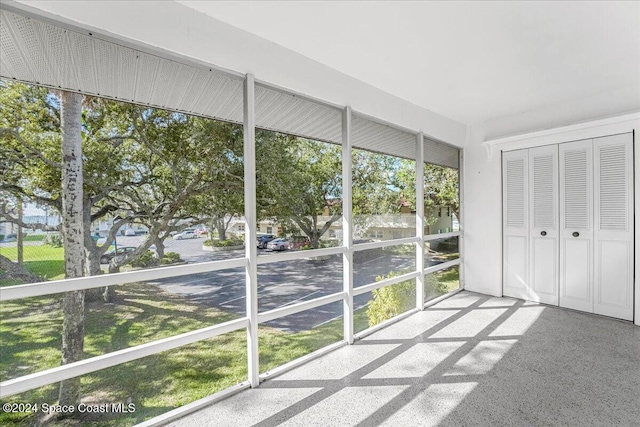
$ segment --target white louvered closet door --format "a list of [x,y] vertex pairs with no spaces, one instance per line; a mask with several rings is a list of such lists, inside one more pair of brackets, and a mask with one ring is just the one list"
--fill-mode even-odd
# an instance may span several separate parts
[[559,226],[558,191],[558,145],[553,145],[528,149],[529,165],[529,241],[530,261],[529,290],[531,300],[552,305],[558,305]]
[[529,282],[529,208],[528,169],[529,163],[527,150],[516,151],[503,153],[503,294],[507,296],[523,299],[531,299]]
[[634,227],[633,162],[632,133],[593,139],[595,196],[594,213],[594,302],[593,311],[598,314],[629,320],[633,320]]
[[560,294],[559,298],[560,306],[583,311],[593,312],[593,195],[593,175],[592,140],[559,144],[560,188]]

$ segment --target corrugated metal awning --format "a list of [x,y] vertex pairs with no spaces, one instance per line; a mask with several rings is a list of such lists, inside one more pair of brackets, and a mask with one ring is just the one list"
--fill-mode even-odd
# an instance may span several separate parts
[[215,69],[184,64],[97,38],[91,35],[73,31],[3,10],[0,13],[0,76],[59,89],[77,92],[162,108],[239,123],[243,121],[243,81],[241,77],[228,75]]
[[[243,78],[214,68],[185,64],[121,45],[92,35],[64,28],[7,11],[0,10],[0,76],[59,89],[104,97],[238,123],[243,122]],[[312,139],[340,144],[342,140],[342,109],[260,83],[256,86],[256,126],[262,128]],[[409,159],[416,159],[416,137],[413,133],[390,126],[357,114],[352,115],[352,141],[353,147]],[[458,168],[458,149],[436,141],[425,139],[425,162]]]
[[300,96],[257,84],[255,99],[256,126],[262,128],[312,139],[341,144],[342,138],[342,112],[338,109],[308,99]]

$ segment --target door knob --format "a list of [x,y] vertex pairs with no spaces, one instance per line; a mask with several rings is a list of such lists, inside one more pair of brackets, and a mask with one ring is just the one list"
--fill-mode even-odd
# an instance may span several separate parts
[[573,232],[572,235],[573,237],[577,237],[579,236],[579,232]]
[[540,235],[542,236],[546,236],[547,234],[547,232],[545,231],[541,231]]

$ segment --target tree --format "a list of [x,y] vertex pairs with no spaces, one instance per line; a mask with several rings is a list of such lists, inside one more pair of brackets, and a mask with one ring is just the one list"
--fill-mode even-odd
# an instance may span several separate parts
[[[62,96],[61,122],[62,136],[62,183],[64,190],[62,194],[62,226],[65,260],[65,278],[74,278],[84,276],[85,269],[83,209],[84,205],[83,180],[83,162],[81,129],[82,95],[63,91]],[[83,359],[84,337],[84,290],[67,292],[63,296],[62,302],[63,320],[62,343],[62,364],[72,363]],[[73,378],[60,382],[59,403],[63,405],[77,405],[80,401],[80,378]]]
[[[451,209],[451,211],[458,219],[460,211],[459,190],[459,173],[458,169],[428,163],[424,163],[424,181],[425,213],[427,216],[430,209],[443,207]],[[402,197],[409,202],[415,210],[415,169],[411,162],[402,159],[396,177],[396,184],[401,190]],[[431,225],[437,221],[437,216],[434,215],[426,218],[427,225]]]
[[[215,205],[216,215],[223,215],[224,198],[233,193],[242,193],[242,134],[239,126],[162,110],[88,97],[70,93],[51,91],[45,88],[0,80],[0,102],[3,106],[0,116],[0,193],[11,198],[50,207],[60,213],[63,220],[63,229],[66,277],[101,274],[99,260],[114,240],[119,229],[128,224],[139,223],[147,225],[150,233],[141,245],[122,259],[117,259],[109,266],[111,271],[147,252],[151,244],[162,242],[181,220],[194,219],[193,199],[215,200],[208,206],[205,201],[197,205],[201,212]],[[63,297],[63,363],[70,363],[82,359],[84,331],[84,291],[65,293]],[[79,398],[79,379],[61,382],[60,404],[76,404]],[[104,218],[113,218],[106,244],[98,246],[91,237],[92,224]],[[10,221],[20,222],[20,218],[9,215],[8,204],[2,203],[3,210]],[[230,212],[239,212],[239,207],[230,206]]]
[[[82,113],[82,142],[85,155],[84,214],[86,264],[89,275],[101,274],[100,259],[114,241],[119,230],[126,225],[137,223],[146,225],[150,231],[145,241],[133,252],[123,258],[115,257],[109,268],[112,272],[144,253],[153,244],[162,251],[163,242],[181,221],[195,221],[205,211],[211,216],[225,217],[242,210],[242,169],[242,135],[240,126],[172,112],[102,99],[86,97]],[[57,94],[46,89],[12,82],[1,82],[0,87],[1,102],[7,107],[0,115],[0,153],[6,160],[0,164],[5,172],[0,180],[0,189],[20,198],[50,206],[60,212],[62,161],[59,148],[60,132],[60,100]],[[92,238],[92,224],[108,218],[113,220],[105,244],[99,246]],[[200,204],[191,202],[200,197]]]
[[[309,237],[312,248],[318,248],[320,239],[342,215],[341,149],[337,146],[295,137],[263,131],[256,135],[258,157],[257,161],[258,181],[258,209],[262,217],[269,217],[283,223],[291,222]],[[329,216],[324,222],[319,221],[321,216]]]
[[392,156],[355,149],[352,154],[353,172],[353,223],[354,237],[359,238],[364,237],[370,227],[374,225],[377,219],[382,217],[388,220],[392,217],[399,218],[401,214],[400,209],[402,203],[409,202],[411,208],[415,210],[415,162]]
[[425,164],[424,174],[425,178],[425,205],[427,208],[432,207],[445,207],[450,208],[457,218],[460,218],[459,182],[459,170],[448,167],[430,164]]

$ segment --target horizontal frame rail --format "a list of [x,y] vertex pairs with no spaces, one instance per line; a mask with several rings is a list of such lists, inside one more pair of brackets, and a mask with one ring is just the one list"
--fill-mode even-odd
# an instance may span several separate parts
[[325,305],[342,300],[346,297],[346,292],[339,292],[314,299],[309,301],[305,301],[295,304],[279,308],[258,314],[258,323],[262,323],[266,322],[290,315]]
[[257,256],[257,265],[262,265],[270,263],[302,259],[316,257],[341,254],[345,253],[346,249],[345,247],[340,246],[336,247],[318,249],[299,251],[284,252],[266,256]]
[[453,232],[425,235],[424,238],[425,241],[437,240],[447,238],[459,236],[461,236],[461,231],[455,231]]
[[85,277],[11,286],[0,288],[0,301],[6,301],[24,298],[89,289],[100,287],[118,285],[136,282],[183,276],[184,275],[215,271],[233,268],[245,267],[247,263],[247,258],[237,258],[239,259],[224,260],[157,268],[116,273]]
[[429,267],[424,270],[424,275],[425,275],[452,267],[461,264],[461,260],[462,259],[458,258],[457,259],[449,261]]
[[98,356],[27,375],[0,383],[0,399],[36,388],[100,370],[155,354],[164,351],[169,350],[238,330],[246,328],[248,324],[248,318],[244,317],[235,320],[185,333],[167,338],[136,346]]
[[417,237],[408,237],[406,238],[380,241],[378,242],[370,242],[366,243],[354,244],[353,251],[359,251],[386,247],[406,244],[417,243],[420,239]]
[[374,290],[383,287],[396,284],[404,281],[413,279],[417,278],[420,274],[418,271],[413,272],[390,278],[366,285],[354,288],[353,292],[354,296],[360,295]]

